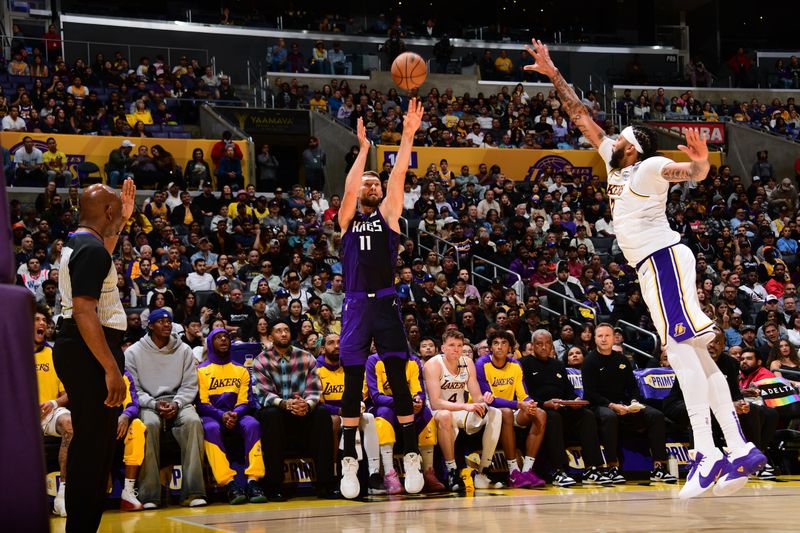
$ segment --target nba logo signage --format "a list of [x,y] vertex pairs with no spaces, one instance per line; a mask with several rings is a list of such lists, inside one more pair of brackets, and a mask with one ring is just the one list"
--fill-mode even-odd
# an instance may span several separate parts
[[[393,167],[396,163],[397,155],[398,151],[384,151],[384,159],[383,163],[390,163]],[[412,151],[410,156],[410,160],[409,167],[414,169],[418,168],[418,157],[416,151]]]
[[548,168],[552,168],[554,175],[563,172],[573,176],[580,176],[582,181],[591,179],[593,172],[592,166],[575,166],[567,159],[558,155],[548,155],[541,158],[533,165],[529,168],[525,177],[524,181],[536,180]]

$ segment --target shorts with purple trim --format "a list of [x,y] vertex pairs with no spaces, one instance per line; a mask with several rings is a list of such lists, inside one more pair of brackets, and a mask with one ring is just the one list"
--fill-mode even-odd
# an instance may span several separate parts
[[[392,357],[409,358],[409,347],[394,288],[387,289],[370,294],[362,293],[346,293],[343,304],[343,320],[340,339],[340,359],[343,366],[365,365],[366,361],[370,354],[377,352],[381,359]],[[373,340],[376,350],[372,349]]]
[[710,333],[714,322],[702,311],[697,294],[696,284],[695,259],[691,250],[682,243],[656,251],[639,263],[637,270],[643,299],[648,307],[654,324],[663,344],[667,345],[671,339],[677,342],[681,342]]

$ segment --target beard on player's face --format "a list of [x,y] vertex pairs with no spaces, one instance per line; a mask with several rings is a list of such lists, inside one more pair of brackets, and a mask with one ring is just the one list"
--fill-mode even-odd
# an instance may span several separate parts
[[360,199],[361,205],[367,207],[372,208],[376,208],[380,205],[381,201],[381,196],[377,194],[372,193],[368,190],[363,192]]
[[625,146],[619,146],[613,151],[610,162],[610,166],[615,169],[623,168],[622,161],[625,156]]

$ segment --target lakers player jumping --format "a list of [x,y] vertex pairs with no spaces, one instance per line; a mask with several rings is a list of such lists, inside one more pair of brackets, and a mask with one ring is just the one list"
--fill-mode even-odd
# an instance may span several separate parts
[[340,343],[340,360],[345,372],[344,390],[341,410],[344,447],[343,453],[340,490],[345,498],[355,498],[360,492],[356,446],[366,362],[373,342],[385,367],[388,382],[393,394],[395,415],[400,426],[404,448],[405,491],[418,494],[424,486],[414,415],[414,406],[406,378],[406,363],[410,355],[394,287],[394,273],[400,240],[399,218],[402,214],[405,176],[408,169],[414,135],[421,123],[423,111],[422,103],[412,98],[403,123],[402,137],[394,167],[388,180],[385,200],[379,174],[364,171],[370,146],[362,120],[357,123],[360,151],[346,179],[345,189],[337,219],[343,232],[343,251],[342,260],[346,291],[343,306],[343,320]]
[[[667,197],[672,183],[704,180],[710,167],[706,143],[696,130],[686,130],[686,145],[678,146],[692,161],[687,163],[675,162],[658,154],[655,133],[646,127],[638,126],[626,127],[616,141],[606,137],[552,61],[547,46],[535,39],[527,50],[536,62],[523,68],[545,75],[553,82],[564,109],[607,164],[608,191],[618,243],[629,263],[636,266],[641,291],[662,342],[667,348],[669,362],[681,384],[694,436],[695,459],[679,497],[686,498],[698,496],[713,486],[715,495],[731,495],[746,484],[749,475],[761,469],[768,461],[762,452],[744,439],[725,378],[709,355],[706,345],[713,337],[713,324],[701,310],[695,286],[695,259],[689,248],[680,243],[680,235],[670,228],[665,211]],[[712,411],[723,431],[728,449],[727,456],[714,446],[709,412]]]

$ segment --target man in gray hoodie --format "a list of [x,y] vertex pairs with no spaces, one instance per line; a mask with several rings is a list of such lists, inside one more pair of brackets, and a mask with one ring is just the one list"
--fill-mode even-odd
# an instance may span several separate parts
[[145,509],[156,509],[161,502],[161,489],[159,473],[160,435],[163,430],[170,430],[180,446],[183,476],[181,502],[190,507],[207,505],[202,471],[204,438],[202,424],[193,404],[198,392],[197,372],[191,349],[172,334],[172,314],[163,307],[150,314],[147,335],[126,350],[126,367],[134,379],[139,399],[140,417],[147,429],[145,456],[139,475],[139,498]]

